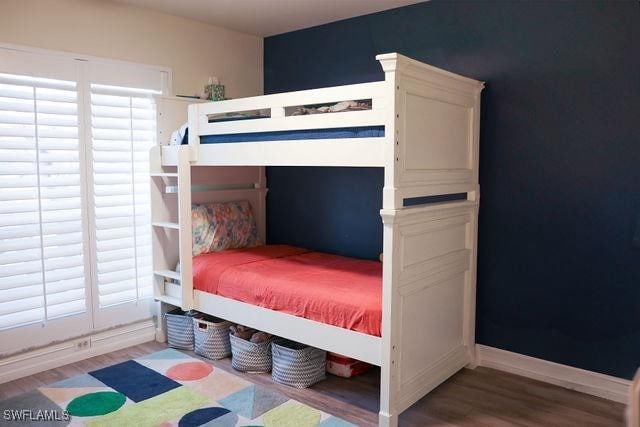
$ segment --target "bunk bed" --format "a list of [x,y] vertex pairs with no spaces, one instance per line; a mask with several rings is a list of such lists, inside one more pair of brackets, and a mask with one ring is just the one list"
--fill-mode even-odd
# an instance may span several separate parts
[[[296,341],[381,366],[380,426],[396,425],[400,413],[461,368],[475,363],[475,281],[479,192],[478,177],[479,118],[481,83],[393,53],[376,56],[386,74],[383,81],[188,105],[188,144],[155,146],[151,152],[154,269],[156,300],[186,309],[194,309]],[[263,306],[234,292],[234,284],[193,285],[202,263],[192,255],[192,203],[248,200],[255,216],[259,242],[265,243],[265,166],[345,166],[385,168],[382,198],[383,246],[384,257],[380,268],[369,271],[378,289],[379,319],[378,331],[322,321]],[[467,199],[419,205],[405,204],[406,200],[418,197],[465,193]],[[295,113],[350,100],[364,107],[320,114]],[[216,290],[222,286],[231,291],[223,295]],[[173,268],[179,259],[181,267],[178,273]],[[276,265],[280,259],[264,261]]]

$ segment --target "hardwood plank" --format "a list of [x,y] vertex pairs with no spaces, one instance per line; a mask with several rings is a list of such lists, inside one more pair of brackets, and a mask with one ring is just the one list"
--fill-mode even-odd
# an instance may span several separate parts
[[[624,405],[523,377],[487,368],[480,367],[473,370],[462,370],[402,414],[400,418],[400,426],[478,427],[537,426],[580,426],[607,427],[624,426]],[[191,352],[184,352],[192,356],[209,362],[218,367],[258,384],[266,385],[290,397],[327,412],[335,414],[355,424],[363,426],[376,425],[378,416],[379,369],[375,368],[363,375],[348,379],[328,375],[327,379],[307,389],[297,389],[274,383],[269,374],[247,374],[234,371],[229,359],[213,361],[200,357]],[[167,348],[165,344],[149,342],[43,372],[0,385],[0,399],[6,399],[51,383],[86,372],[98,369]]]
[[0,385],[0,400],[7,399],[20,394],[24,393],[25,391],[17,385],[15,381],[14,381]]
[[550,411],[555,414],[561,408],[564,412],[567,419],[576,418],[580,421],[587,415],[592,422],[599,421],[604,425],[611,419],[618,419],[622,423],[621,413],[618,405],[614,405],[607,400],[568,390],[552,385],[487,368],[477,368],[471,376],[470,371],[462,372],[457,379],[456,383],[461,385],[465,384],[473,387],[477,387],[486,393],[491,393],[495,396],[506,395],[506,399],[515,399],[525,403],[529,406],[536,406],[540,408],[539,412]]

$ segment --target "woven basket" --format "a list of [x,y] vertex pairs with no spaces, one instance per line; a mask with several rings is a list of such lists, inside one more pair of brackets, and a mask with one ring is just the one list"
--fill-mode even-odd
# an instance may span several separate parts
[[221,319],[211,318],[201,318],[203,319],[193,318],[193,326],[195,342],[195,353],[210,359],[221,359],[231,355],[231,348],[229,336],[229,328],[232,323]]
[[326,351],[325,351],[288,340],[280,339],[272,343],[273,364],[272,371],[272,376],[273,380],[279,383],[298,388],[306,388],[326,378]]
[[168,346],[179,349],[192,350],[194,349],[194,341],[193,318],[196,316],[190,312],[184,312],[180,309],[176,309],[165,314],[167,329],[167,340]]
[[271,349],[271,340],[261,343],[253,343],[233,335],[229,335],[232,353],[232,367],[239,371],[254,373],[265,373],[271,371],[272,360]]

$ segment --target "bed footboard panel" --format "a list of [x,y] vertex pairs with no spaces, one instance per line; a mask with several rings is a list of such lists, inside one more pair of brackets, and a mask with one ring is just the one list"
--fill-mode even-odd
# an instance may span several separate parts
[[384,260],[386,292],[384,308],[390,317],[387,329],[383,328],[388,338],[385,342],[389,351],[389,362],[383,365],[383,371],[388,367],[389,396],[388,400],[389,412],[397,414],[407,408],[464,366],[473,361],[470,314],[475,302],[474,281],[471,271],[475,240],[469,237],[474,233],[477,204],[471,200],[399,210],[382,211],[385,230],[385,256],[388,249],[393,249]]

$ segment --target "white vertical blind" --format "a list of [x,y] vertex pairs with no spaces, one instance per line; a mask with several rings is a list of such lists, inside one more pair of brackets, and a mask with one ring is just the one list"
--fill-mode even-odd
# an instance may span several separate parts
[[151,297],[152,293],[151,230],[149,167],[148,151],[155,142],[156,112],[149,90],[91,84],[91,117],[94,195],[97,286],[99,294],[99,307],[105,307]]
[[80,181],[80,162],[77,83],[72,81],[37,78],[14,74],[0,74],[0,177],[3,188],[0,192],[0,329],[49,320],[86,311],[82,208],[82,191]]

